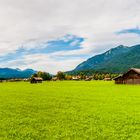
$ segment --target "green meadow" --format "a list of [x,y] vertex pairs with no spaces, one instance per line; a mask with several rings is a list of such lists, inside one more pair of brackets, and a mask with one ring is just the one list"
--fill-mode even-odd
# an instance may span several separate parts
[[114,82],[94,81],[60,81],[58,82],[44,82],[41,84],[31,84],[27,82],[0,83],[0,139],[3,140],[95,140],[127,140],[125,139],[134,140],[140,140],[140,86],[136,85],[115,85]]

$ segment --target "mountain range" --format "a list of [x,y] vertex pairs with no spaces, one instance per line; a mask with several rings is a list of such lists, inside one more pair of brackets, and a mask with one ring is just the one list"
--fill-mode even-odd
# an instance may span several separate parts
[[31,69],[29,69],[21,70],[17,68],[18,69],[6,68],[0,68],[0,79],[16,78],[27,78],[31,77],[32,74],[36,73],[36,71]]
[[131,47],[121,45],[107,51],[103,53],[92,57],[78,65],[75,69],[70,72],[71,73],[73,73],[79,71],[94,71],[108,73],[123,73],[128,70],[128,69],[133,67],[134,68],[140,68],[140,45],[131,46]]
[[[97,55],[94,56],[79,64],[74,70],[65,73],[74,74],[76,74],[82,72],[89,73],[87,74],[92,74],[93,72],[108,73],[122,73],[126,72],[129,68],[140,68],[140,45],[131,46],[131,47],[120,45],[105,52],[101,54]],[[31,77],[31,75],[38,72],[32,69],[28,69],[22,70],[18,69],[6,68],[0,68],[0,79],[15,78],[27,78]]]

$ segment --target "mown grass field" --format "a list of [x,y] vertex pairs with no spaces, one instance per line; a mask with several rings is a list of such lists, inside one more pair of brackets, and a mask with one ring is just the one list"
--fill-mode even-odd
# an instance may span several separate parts
[[0,83],[0,139],[3,140],[95,140],[120,140],[130,139],[135,140],[140,139],[140,86],[122,85],[116,85],[112,82],[94,81],[87,81],[89,82],[81,81],[65,81],[61,82],[45,82],[42,84],[32,84],[24,82],[14,83]]

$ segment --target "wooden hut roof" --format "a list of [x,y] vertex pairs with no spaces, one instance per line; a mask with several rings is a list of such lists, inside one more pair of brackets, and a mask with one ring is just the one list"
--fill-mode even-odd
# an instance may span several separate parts
[[35,77],[32,79],[38,80],[36,81],[41,81],[44,80],[40,77]]
[[139,74],[140,74],[140,69],[136,68],[131,68],[128,72],[132,70]]
[[115,80],[122,77],[122,75],[120,75],[114,78],[112,79]]
[[124,78],[122,77],[128,73],[128,72],[133,71],[139,74],[140,74],[140,69],[138,68],[132,68],[130,69],[125,73],[122,75],[117,76],[119,77],[114,78],[114,80],[121,78]]

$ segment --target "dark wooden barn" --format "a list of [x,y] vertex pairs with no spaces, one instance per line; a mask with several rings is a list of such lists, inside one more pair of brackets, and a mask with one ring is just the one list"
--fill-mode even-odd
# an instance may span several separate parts
[[132,68],[131,69],[122,75],[119,76],[114,79],[116,84],[140,84],[140,69]]
[[42,83],[43,79],[40,77],[34,77],[32,78],[31,78],[30,82],[33,83]]

